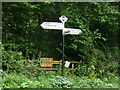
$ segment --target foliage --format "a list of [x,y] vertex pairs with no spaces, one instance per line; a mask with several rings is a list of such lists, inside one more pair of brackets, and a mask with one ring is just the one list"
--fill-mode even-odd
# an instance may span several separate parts
[[9,74],[5,74],[4,72],[2,83],[2,88],[118,88],[118,79],[119,78],[115,77],[110,80],[107,78],[97,78],[91,79],[87,77],[82,77],[70,75],[63,78],[62,76],[49,75],[45,76],[47,75],[42,75],[38,77],[34,78],[28,78],[25,76],[19,73],[20,74],[16,73],[12,72],[14,73]]
[[[60,41],[54,39],[57,36],[55,35],[60,33],[54,32],[50,32],[46,30],[44,33],[41,27],[40,29],[40,25],[43,21],[44,17],[48,17],[49,18],[45,20],[53,20],[56,18],[51,16],[56,16],[56,14],[54,11],[58,8],[54,8],[54,3],[34,3],[22,2],[18,2],[20,3],[3,3],[3,16],[3,43],[5,47],[5,49],[8,49],[12,44],[12,48],[23,53],[23,55],[29,59],[38,58],[42,55],[43,56],[48,56],[48,53],[53,55],[52,52],[48,52],[51,50],[57,53],[55,49],[52,49],[50,48],[51,46],[55,48],[57,47],[55,46],[59,47],[56,43],[57,41],[60,42]],[[52,41],[53,41],[53,43],[49,43]],[[15,12],[18,11],[20,12]],[[50,36],[52,35],[53,37]],[[45,52],[48,51],[47,53]],[[58,36],[57,38],[59,38]],[[53,45],[54,43],[54,47]],[[41,52],[42,50],[42,54]],[[49,13],[46,13],[47,12]],[[48,34],[50,35],[47,35]],[[45,46],[47,47],[44,47]]]
[[118,76],[118,63],[116,59],[116,57],[117,57],[119,56],[116,56],[120,54],[117,54],[116,55],[112,53],[110,52],[108,52],[104,53],[103,51],[99,50],[95,49],[97,50],[94,50],[92,54],[92,58],[90,62],[86,61],[88,62],[84,61],[80,61],[79,66],[76,68],[78,76],[79,75],[88,76],[92,78],[99,77],[109,77],[109,78],[113,77]]
[[[65,2],[67,3],[47,2],[35,2],[37,3],[29,2],[10,2],[8,3],[3,1],[2,6],[2,18],[3,22],[2,23],[3,28],[2,34],[3,38],[2,42],[3,46],[3,56],[2,54],[3,62],[2,60],[3,65],[3,69],[10,73],[13,72],[21,73],[27,76],[32,77],[38,76],[43,73],[38,70],[39,66],[39,58],[44,57],[51,57],[57,60],[61,60],[62,46],[62,42],[61,44],[62,39],[61,32],[53,30],[44,30],[39,26],[43,22],[60,22],[58,18],[63,14],[69,18],[65,25],[66,28],[77,28],[81,29],[83,33],[79,36],[65,35],[65,60],[80,61],[79,65],[77,68],[75,73],[80,76],[89,76],[90,79],[94,79],[97,77],[103,78],[104,77],[109,77],[109,79],[118,75],[118,71],[117,71],[119,59],[120,57],[120,53],[118,48],[120,43],[119,41],[120,39],[118,34],[120,31],[118,26],[119,24],[118,22],[120,13],[119,8],[120,7],[119,3],[106,2],[102,3],[96,2],[89,2],[84,3],[78,2],[71,3]],[[98,85],[94,86],[97,82],[86,79],[85,84],[77,87],[100,87]],[[51,84],[55,87],[57,87],[53,85],[60,81],[60,87],[64,87],[63,81],[65,81],[65,86],[68,87],[72,87],[66,84],[70,83],[64,78],[60,77],[57,82],[57,76],[54,80],[56,83]],[[31,84],[26,81],[22,82],[18,85],[15,82],[15,87],[20,85],[22,88],[27,87]],[[47,81],[44,83],[46,87],[52,87],[49,83],[45,84]],[[98,84],[103,85],[104,83],[102,81],[98,80]],[[36,85],[40,85],[42,87],[41,83],[33,81]],[[3,87],[13,87],[11,84]],[[82,80],[80,84],[84,83]],[[111,86],[104,86],[107,87],[113,87]],[[13,78],[12,76],[9,77]],[[34,86],[37,87],[39,86]]]
[[2,81],[3,83],[3,88],[43,88],[44,86],[41,82],[33,80],[29,80],[31,79],[25,77],[24,75],[16,73],[11,73],[13,74],[7,75],[4,76]]
[[[95,41],[98,45],[97,46],[101,43],[105,43],[109,46],[116,46],[118,43],[118,30],[119,32],[118,25],[118,17],[120,14],[119,9],[119,5],[116,3],[97,3],[99,2],[82,3],[78,2],[74,3],[58,3],[54,2],[48,3],[45,2],[37,3],[22,2],[18,3],[8,3],[4,2],[3,5],[3,44],[6,45],[4,49],[8,49],[11,45],[17,50],[22,52],[24,56],[31,59],[34,58],[39,58],[40,56],[44,56],[49,57],[49,56],[53,57],[57,59],[61,59],[60,55],[61,53],[61,42],[62,37],[61,36],[61,32],[57,31],[53,31],[43,30],[40,26],[41,23],[45,21],[58,21],[60,16],[63,15],[67,16],[69,19],[66,23],[66,27],[81,28],[83,32],[83,33],[80,37],[79,35],[76,39],[74,36],[68,36],[67,35],[65,43],[66,42],[65,48],[66,50],[65,55],[66,53],[66,59],[77,59],[73,57],[77,57],[81,58],[80,54],[85,52],[83,48],[87,45],[95,45]],[[102,40],[97,40],[102,38],[101,37],[101,36],[106,38],[106,43]],[[71,50],[74,52],[69,53],[67,53],[71,51]],[[69,55],[73,53],[73,56]],[[83,49],[82,53],[80,50]],[[20,12],[15,12],[18,10]],[[110,42],[114,42],[115,43],[110,43]],[[56,54],[52,53],[55,52]],[[110,37],[112,36],[113,38]],[[100,41],[99,43],[97,42]],[[84,47],[82,46],[85,45]]]
[[0,89],[2,89],[2,76],[3,70],[0,69]]
[[[69,27],[73,26],[72,27],[78,28],[79,27],[84,32],[80,35],[82,36],[76,36],[66,37],[69,39],[66,39],[66,53],[65,53],[67,57],[65,58],[68,59],[77,60],[77,58],[84,59],[88,60],[88,59],[92,58],[88,56],[91,56],[92,49],[96,49],[102,46],[99,45],[102,43],[105,45],[112,46],[117,46],[118,42],[117,43],[118,39],[117,35],[118,29],[118,17],[117,17],[120,13],[118,10],[118,7],[116,3],[116,9],[113,3],[96,3],[92,2],[94,3],[71,3],[67,4],[65,10],[60,12],[62,12],[62,14],[64,14],[71,19],[66,23],[68,23],[67,26]],[[116,28],[115,28],[114,27],[114,23],[112,22],[116,22]],[[111,19],[111,15],[113,16]],[[113,27],[114,29],[111,29]],[[115,43],[110,43],[113,42]],[[110,26],[111,28],[109,28]],[[71,55],[72,53],[72,57]],[[72,7],[69,7],[70,6]],[[112,37],[114,38],[111,38]],[[73,52],[70,52],[71,51]],[[83,58],[84,57],[86,58]]]
[[116,79],[116,82],[117,85],[112,85],[114,84],[110,82],[111,81],[106,78],[103,78],[103,80],[99,78],[89,79],[91,78],[86,77],[72,76],[72,79],[71,77],[67,77],[71,79],[69,80],[73,83],[73,87],[71,88],[115,88],[119,87],[117,86],[118,85],[117,81],[119,79],[115,78],[117,79],[114,78],[115,81]]
[[14,72],[21,73],[29,77],[31,77],[38,76],[42,74],[42,71],[39,71],[39,67],[40,61],[38,59],[33,61],[34,60],[27,60],[23,57],[22,52],[14,51],[10,50],[6,51],[3,49],[2,62],[2,64],[3,70],[8,72],[9,73]]
[[64,78],[60,76],[56,76],[55,78],[51,79],[50,80],[51,85],[55,88],[71,88],[72,87],[72,83],[65,78]]
[[41,81],[44,86],[44,88],[53,88],[53,87],[50,83],[50,82],[49,78],[53,78],[54,76],[55,75],[47,74],[47,75],[43,73],[42,74],[35,78],[35,80],[39,81],[40,83]]
[[[22,65],[21,61],[22,62],[21,60],[23,59],[22,52],[14,51],[10,50],[8,51],[4,51],[4,48],[3,51],[2,57],[3,67],[4,65],[3,69],[5,69],[5,66],[9,72],[9,70],[22,71],[20,70],[24,67],[20,66]],[[18,68],[19,68],[19,69],[18,70]]]

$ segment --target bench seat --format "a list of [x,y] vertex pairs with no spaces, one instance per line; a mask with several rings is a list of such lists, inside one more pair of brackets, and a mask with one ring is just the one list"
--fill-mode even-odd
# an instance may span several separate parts
[[55,71],[60,70],[62,69],[54,68],[39,68],[39,70],[54,70]]

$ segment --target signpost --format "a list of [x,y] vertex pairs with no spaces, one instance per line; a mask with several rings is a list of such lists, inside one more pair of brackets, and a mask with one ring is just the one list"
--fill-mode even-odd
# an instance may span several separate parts
[[63,23],[55,22],[43,22],[41,25],[41,27],[45,29],[49,29],[62,30],[63,41],[62,42],[62,74],[64,77],[64,41],[65,35],[71,34],[72,35],[78,35],[82,33],[83,32],[79,29],[65,28],[64,25],[65,27],[65,22],[69,19],[65,16],[61,16],[60,18],[59,16],[59,20]]

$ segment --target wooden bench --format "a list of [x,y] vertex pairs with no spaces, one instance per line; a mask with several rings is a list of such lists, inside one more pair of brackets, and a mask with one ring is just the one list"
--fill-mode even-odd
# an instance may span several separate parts
[[[60,68],[56,68],[53,66],[58,64],[58,65],[62,64],[62,60],[60,61],[54,61],[53,58],[40,58],[40,67],[42,67],[38,69],[40,70],[53,71],[57,71],[62,69]],[[73,70],[74,70],[76,65],[76,64],[80,63],[77,61],[69,61],[71,66],[71,69],[70,67],[66,69]]]

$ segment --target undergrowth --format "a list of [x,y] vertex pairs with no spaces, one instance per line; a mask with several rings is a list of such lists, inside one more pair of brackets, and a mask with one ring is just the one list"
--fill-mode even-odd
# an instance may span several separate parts
[[[20,74],[14,72],[14,73],[9,74],[5,74],[5,72],[2,80],[2,88],[118,88],[118,78],[116,77],[112,79],[110,80],[107,78],[101,78],[103,79],[98,78],[94,78],[92,79],[88,77],[81,77],[73,75],[65,76],[65,77],[53,75],[42,75],[38,77],[33,77],[29,78],[24,75]],[[112,80],[114,79],[114,81]]]

